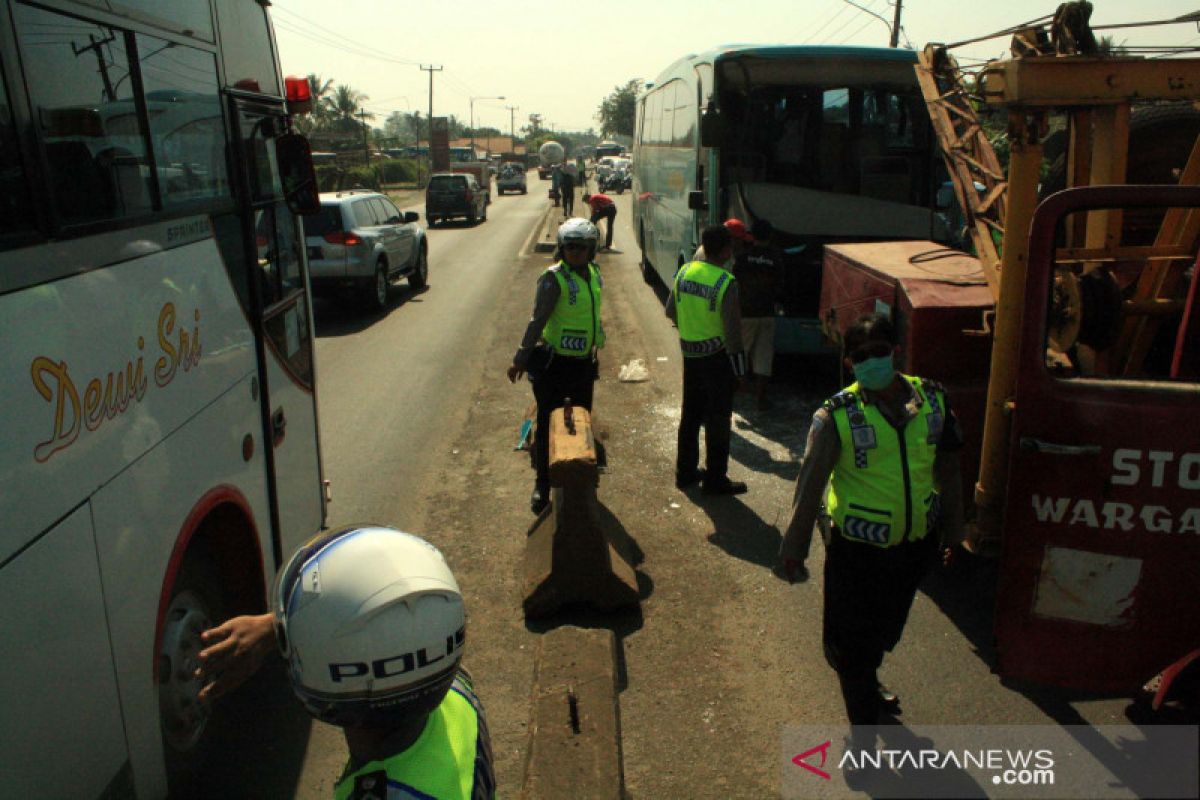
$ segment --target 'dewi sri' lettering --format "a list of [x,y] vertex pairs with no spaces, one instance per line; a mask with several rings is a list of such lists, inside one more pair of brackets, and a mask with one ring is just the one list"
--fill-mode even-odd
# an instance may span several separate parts
[[[32,359],[30,371],[33,387],[50,408],[49,425],[50,435],[34,447],[34,458],[44,463],[56,453],[71,446],[84,431],[93,432],[124,413],[133,405],[142,401],[151,387],[145,364],[146,337],[139,336],[136,341],[136,351],[118,368],[77,381],[67,360],[40,355]],[[175,305],[169,302],[164,304],[158,315],[156,339],[160,355],[154,361],[152,370],[153,386],[163,388],[170,384],[180,371],[187,372],[199,363],[202,353],[199,325],[200,313],[197,308],[193,313],[194,325],[189,329],[178,325]]]
[[1114,450],[1109,483],[1114,486],[1143,486],[1163,491],[1166,498],[1159,503],[1135,504],[1087,498],[1058,497],[1032,494],[1032,504],[1037,522],[1128,532],[1200,534],[1200,508],[1193,504],[1200,496],[1200,452],[1175,453],[1171,451],[1119,448]]

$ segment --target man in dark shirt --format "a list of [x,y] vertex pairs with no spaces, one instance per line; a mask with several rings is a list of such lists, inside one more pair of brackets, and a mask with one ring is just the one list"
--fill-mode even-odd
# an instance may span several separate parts
[[763,410],[767,409],[766,386],[772,373],[775,329],[775,308],[782,281],[782,262],[779,254],[772,244],[773,227],[769,220],[761,218],[754,221],[751,227],[752,244],[735,259],[733,273],[738,282],[744,341],[751,371],[757,408]]

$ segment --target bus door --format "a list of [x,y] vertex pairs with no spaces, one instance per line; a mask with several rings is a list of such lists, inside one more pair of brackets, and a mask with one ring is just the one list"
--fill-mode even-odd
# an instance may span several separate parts
[[[1093,691],[1136,691],[1150,678],[1200,644],[1200,605],[1195,602],[1196,580],[1200,573],[1200,382],[1170,377],[1170,370],[1150,365],[1134,379],[1108,375],[1104,355],[1112,349],[1104,324],[1118,331],[1122,320],[1120,291],[1105,305],[1103,290],[1071,291],[1070,286],[1110,279],[1119,290],[1139,276],[1121,273],[1122,261],[1097,262],[1090,273],[1078,261],[1056,264],[1056,232],[1065,216],[1087,208],[1200,207],[1200,188],[1127,186],[1072,189],[1052,196],[1039,207],[1032,226],[1018,372],[1012,408],[1008,480],[995,626],[1000,672],[1003,676]],[[1175,338],[1163,336],[1160,357],[1169,365]],[[1083,295],[1092,305],[1082,309],[1067,298]]]
[[303,236],[299,221],[284,201],[274,138],[285,132],[282,108],[236,98],[230,98],[242,192],[250,201],[243,204],[243,226],[246,233],[246,267],[250,276],[250,294],[259,363],[260,396],[271,493],[276,565],[299,543],[320,530],[325,518],[316,411],[313,328]]

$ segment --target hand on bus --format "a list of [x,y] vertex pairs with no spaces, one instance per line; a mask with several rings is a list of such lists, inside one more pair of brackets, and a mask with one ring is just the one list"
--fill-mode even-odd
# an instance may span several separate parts
[[259,669],[265,657],[275,646],[273,615],[268,614],[239,616],[201,633],[201,640],[206,646],[199,654],[200,665],[195,674],[204,684],[199,694],[201,700],[213,700],[231,691],[241,685]]

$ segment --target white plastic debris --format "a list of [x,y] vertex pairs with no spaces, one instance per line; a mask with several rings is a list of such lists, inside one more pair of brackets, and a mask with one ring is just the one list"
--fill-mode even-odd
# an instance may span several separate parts
[[648,380],[648,371],[643,359],[635,359],[619,368],[618,380],[622,382],[642,382]]

